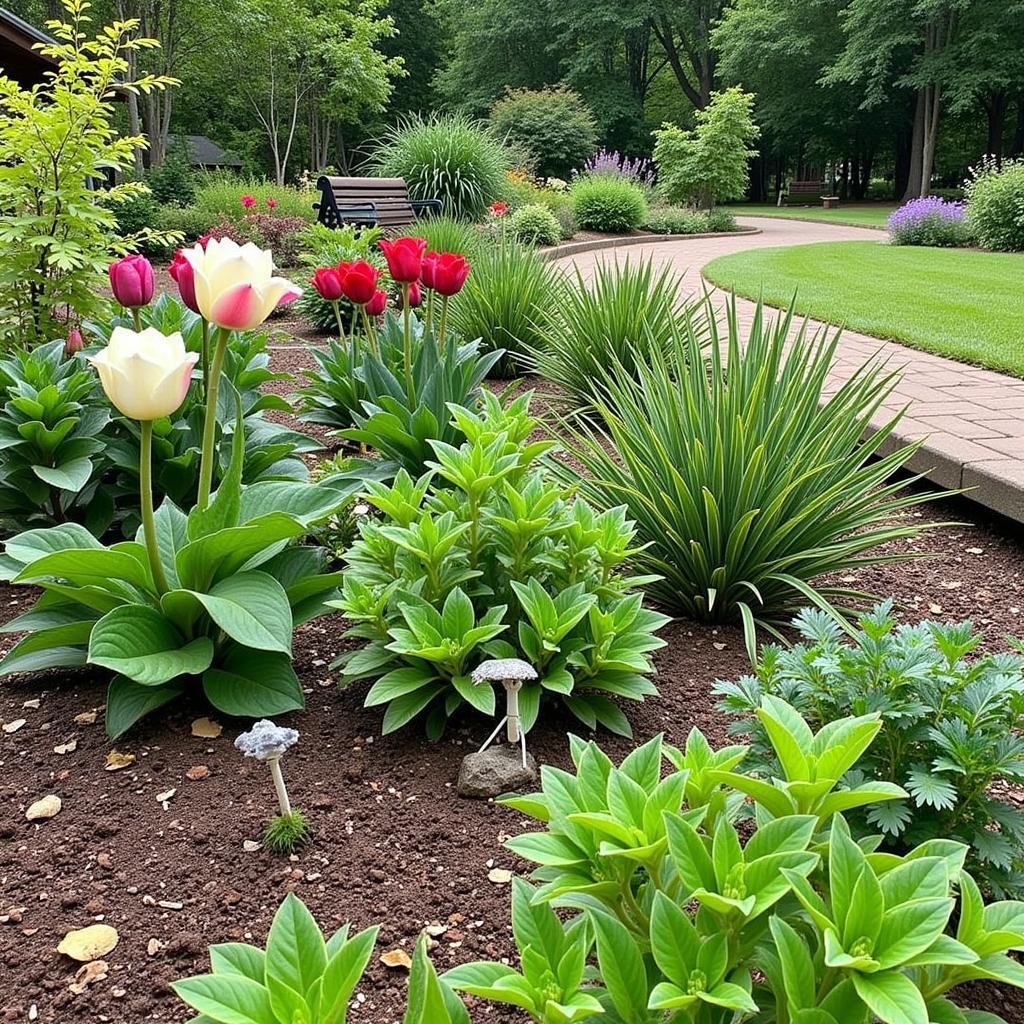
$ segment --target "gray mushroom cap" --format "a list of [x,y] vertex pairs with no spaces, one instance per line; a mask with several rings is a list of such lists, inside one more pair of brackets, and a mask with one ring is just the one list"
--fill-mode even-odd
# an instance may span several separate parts
[[253,757],[260,761],[264,761],[279,757],[299,739],[298,730],[279,726],[267,718],[256,722],[250,731],[241,734],[236,738],[234,746],[248,757]]
[[516,658],[506,658],[489,660],[482,663],[473,670],[471,677],[473,684],[494,681],[531,681],[538,678],[536,670],[526,661]]

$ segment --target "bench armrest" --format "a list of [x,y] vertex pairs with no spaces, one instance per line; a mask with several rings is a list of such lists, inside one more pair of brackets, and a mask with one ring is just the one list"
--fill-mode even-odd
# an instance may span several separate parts
[[440,215],[443,211],[443,205],[441,201],[436,199],[418,200],[410,200],[410,205],[414,213],[418,216],[425,211],[429,211]]

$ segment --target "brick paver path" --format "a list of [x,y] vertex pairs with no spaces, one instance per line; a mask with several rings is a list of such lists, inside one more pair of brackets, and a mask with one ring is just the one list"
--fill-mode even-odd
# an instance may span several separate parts
[[[880,353],[893,368],[902,368],[902,379],[876,421],[881,422],[906,405],[908,411],[897,428],[897,440],[927,439],[909,466],[943,487],[968,487],[971,499],[1024,523],[1024,381],[851,331],[844,330],[833,369],[836,385],[865,361]],[[557,261],[563,265],[575,265],[587,277],[600,260],[651,257],[657,265],[669,263],[684,276],[684,285],[695,291],[701,287],[700,268],[719,255],[755,248],[844,240],[873,240],[883,244],[883,235],[876,230],[769,218],[742,218],[740,224],[759,227],[761,234],[654,243],[576,254]],[[738,298],[737,309],[741,324],[748,324],[755,308],[754,303]]]

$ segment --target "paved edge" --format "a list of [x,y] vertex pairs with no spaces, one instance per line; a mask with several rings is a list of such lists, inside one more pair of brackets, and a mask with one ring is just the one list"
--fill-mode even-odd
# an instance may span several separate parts
[[588,252],[606,249],[614,249],[634,245],[650,245],[699,239],[757,235],[762,233],[762,228],[752,227],[734,231],[684,234],[659,234],[655,233],[632,236],[613,236],[606,239],[595,239],[575,243],[571,242],[539,250],[540,257],[549,262]]

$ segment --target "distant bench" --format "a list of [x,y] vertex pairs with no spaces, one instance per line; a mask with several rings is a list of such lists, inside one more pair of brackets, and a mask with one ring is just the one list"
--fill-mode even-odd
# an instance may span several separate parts
[[321,175],[316,183],[322,197],[318,203],[313,204],[318,213],[318,221],[331,229],[347,224],[388,229],[408,227],[424,212],[442,213],[442,203],[439,199],[410,200],[406,182],[399,178],[337,177]]
[[822,180],[815,181],[793,181],[789,183],[788,190],[783,200],[784,204],[795,203],[812,204],[824,198],[824,186]]

